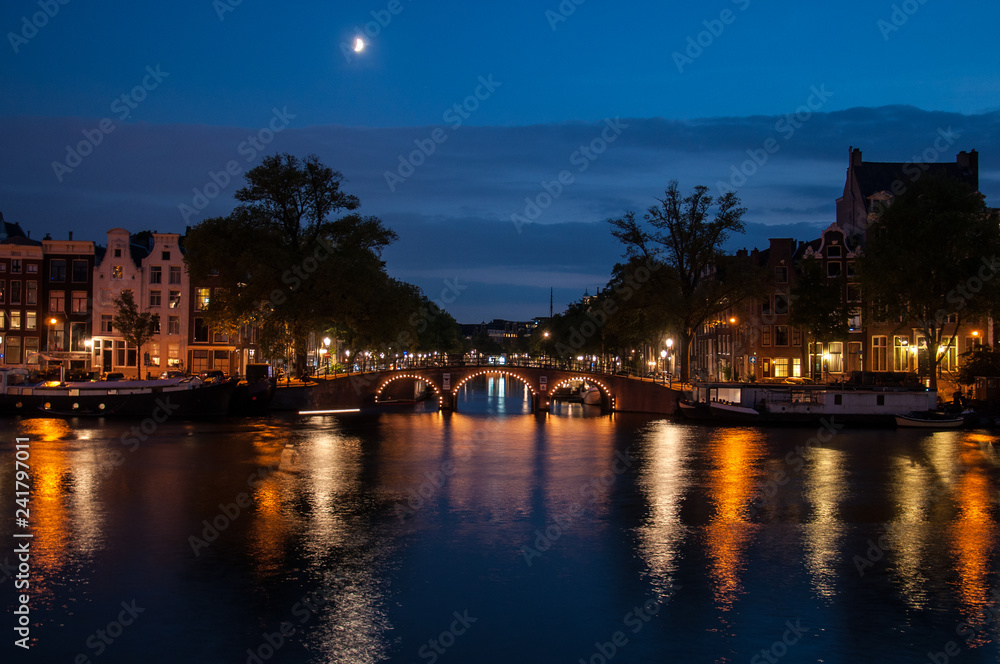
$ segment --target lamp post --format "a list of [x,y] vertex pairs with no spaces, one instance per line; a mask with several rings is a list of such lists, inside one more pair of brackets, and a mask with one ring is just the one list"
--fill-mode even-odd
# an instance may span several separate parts
[[670,383],[672,383],[672,376],[674,372],[673,363],[673,354],[672,349],[674,342],[672,338],[668,338],[666,341],[668,351],[669,361],[669,366],[668,370]]
[[660,371],[664,373],[666,372],[666,364],[667,350],[664,349],[660,351],[661,365]]
[[327,336],[322,339],[324,347],[322,351],[324,362],[325,371],[325,375],[329,376],[329,366],[330,362],[329,357],[329,347],[331,343],[331,339]]

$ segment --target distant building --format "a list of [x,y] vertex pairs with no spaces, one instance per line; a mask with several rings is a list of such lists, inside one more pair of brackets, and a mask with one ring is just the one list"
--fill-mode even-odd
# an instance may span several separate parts
[[3,365],[23,365],[33,353],[38,353],[42,347],[44,327],[40,325],[40,316],[44,314],[40,304],[40,282],[42,278],[43,250],[41,242],[30,239],[17,223],[6,222],[0,213],[0,332],[3,338],[0,350]]
[[91,356],[93,284],[95,259],[95,246],[92,241],[74,240],[71,232],[68,240],[53,240],[47,236],[42,242],[43,263],[42,302],[45,307],[42,324],[44,335],[43,353],[49,361],[60,360],[70,370],[89,371],[91,364]]

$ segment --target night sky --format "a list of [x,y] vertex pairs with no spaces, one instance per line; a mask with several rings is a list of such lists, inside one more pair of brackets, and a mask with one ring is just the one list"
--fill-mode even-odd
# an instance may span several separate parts
[[[737,189],[747,208],[748,234],[730,246],[765,246],[767,237],[813,238],[834,219],[834,200],[842,191],[849,147],[860,147],[868,161],[953,160],[958,150],[980,150],[980,187],[991,206],[1000,205],[1000,65],[995,36],[1000,7],[995,1],[949,4],[938,1],[805,3],[722,0],[711,3],[612,3],[595,0],[460,3],[417,0],[269,3],[251,0],[204,0],[161,3],[8,0],[0,7],[2,92],[0,212],[39,239],[46,233],[103,242],[110,227],[180,232],[204,218],[229,212],[243,173],[271,153],[315,154],[346,177],[346,189],[401,235],[385,256],[391,274],[421,286],[432,299],[458,282],[462,293],[448,309],[462,322],[546,315],[553,286],[557,310],[604,283],[620,253],[603,220],[649,206],[669,181]],[[359,34],[369,45],[360,55],[349,48]]]

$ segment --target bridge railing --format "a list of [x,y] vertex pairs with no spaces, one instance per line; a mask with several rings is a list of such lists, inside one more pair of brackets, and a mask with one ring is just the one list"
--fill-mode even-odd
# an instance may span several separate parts
[[324,365],[307,367],[306,377],[320,378],[362,374],[375,372],[414,369],[461,367],[494,367],[499,369],[521,367],[607,375],[618,375],[630,377],[642,377],[626,368],[618,368],[606,362],[587,360],[583,361],[552,358],[507,357],[504,363],[498,363],[485,356],[479,356],[458,361],[443,359],[408,357],[385,359],[368,358],[361,362],[345,365]]

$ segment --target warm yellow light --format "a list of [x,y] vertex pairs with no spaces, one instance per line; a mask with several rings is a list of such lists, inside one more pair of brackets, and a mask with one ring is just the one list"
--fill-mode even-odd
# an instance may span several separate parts
[[53,318],[50,318],[49,323],[53,325],[54,325],[58,322],[57,319]]
[[734,324],[736,322],[736,318],[735,317],[731,317],[729,320],[730,324]]
[[978,330],[974,330],[973,332],[972,330],[972,335],[975,337],[979,336],[979,332]]

